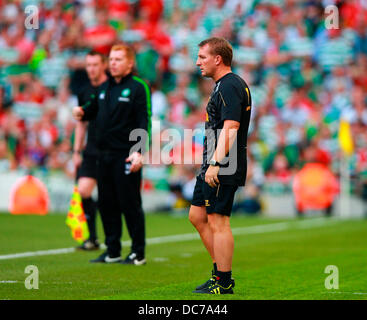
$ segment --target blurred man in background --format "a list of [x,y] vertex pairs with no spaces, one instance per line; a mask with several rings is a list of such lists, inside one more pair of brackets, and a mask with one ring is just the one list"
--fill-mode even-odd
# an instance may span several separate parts
[[[99,243],[97,237],[96,225],[97,203],[92,197],[92,193],[96,186],[97,172],[97,157],[98,151],[96,145],[96,121],[92,119],[89,122],[85,121],[77,121],[75,129],[75,137],[73,151],[73,161],[76,171],[76,176],[78,183],[78,189],[82,198],[82,202],[88,225],[90,237],[78,248],[84,250],[94,250],[99,248]],[[93,95],[97,96],[98,87],[107,80],[106,69],[106,58],[101,54],[91,50],[86,57],[86,70],[90,82],[83,88],[82,92],[78,97],[78,104],[83,105],[89,101]],[[86,132],[87,134],[87,141],[84,148]]]

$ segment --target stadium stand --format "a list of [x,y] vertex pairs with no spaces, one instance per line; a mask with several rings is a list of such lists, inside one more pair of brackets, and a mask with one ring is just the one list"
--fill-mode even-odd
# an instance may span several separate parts
[[[153,140],[159,140],[164,129],[175,128],[182,131],[186,128],[196,129],[195,142],[202,143],[205,106],[212,87],[211,82],[201,78],[195,65],[198,43],[209,35],[226,37],[234,47],[234,71],[246,79],[252,91],[253,109],[249,140],[249,167],[248,184],[258,200],[259,193],[283,194],[291,191],[291,181],[296,173],[305,163],[304,155],[309,147],[315,149],[314,158],[306,160],[326,164],[335,174],[339,174],[341,151],[338,144],[338,131],[340,118],[350,122],[355,149],[349,161],[352,178],[352,192],[365,198],[367,181],[367,3],[361,0],[344,1],[246,0],[66,0],[60,1],[42,0],[10,1],[0,0],[0,172],[19,171],[24,173],[41,171],[45,174],[61,173],[72,179],[71,149],[75,124],[71,116],[71,108],[76,105],[76,96],[86,77],[83,68],[83,56],[92,48],[106,53],[114,41],[124,41],[133,45],[137,53],[137,72],[152,85],[153,120],[160,120],[160,128],[153,130]],[[144,190],[176,190],[166,205],[170,208],[185,202],[193,172],[179,164],[146,166]],[[339,10],[339,29],[325,29],[325,6],[335,4]],[[24,28],[25,8],[29,5],[36,5],[39,11],[39,29]]]

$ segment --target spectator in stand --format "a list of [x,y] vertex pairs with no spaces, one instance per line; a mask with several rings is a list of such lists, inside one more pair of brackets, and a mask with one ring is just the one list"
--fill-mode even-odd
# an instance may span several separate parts
[[109,24],[108,12],[105,8],[100,8],[96,13],[96,20],[97,22],[95,26],[86,29],[84,35],[85,40],[87,46],[100,53],[107,56],[109,53],[112,46],[117,40],[117,33],[115,29]]

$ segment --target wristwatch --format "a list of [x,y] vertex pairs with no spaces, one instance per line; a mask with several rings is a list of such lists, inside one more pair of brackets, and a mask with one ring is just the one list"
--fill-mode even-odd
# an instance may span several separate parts
[[214,159],[211,159],[209,162],[210,165],[214,166],[218,166],[221,164]]

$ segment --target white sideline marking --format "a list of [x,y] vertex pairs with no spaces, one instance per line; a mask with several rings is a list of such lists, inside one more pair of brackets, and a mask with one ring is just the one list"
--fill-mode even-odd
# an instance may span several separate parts
[[160,257],[157,257],[153,258],[153,261],[158,262],[165,262],[169,260],[168,258]]
[[0,260],[14,259],[19,258],[30,257],[34,256],[53,255],[69,253],[73,252],[77,249],[73,248],[64,248],[60,249],[56,249],[37,251],[20,253],[5,255],[0,256]]
[[348,294],[363,295],[367,295],[367,293],[361,292],[330,292],[328,293],[335,294]]
[[[44,281],[39,281],[40,283],[55,284],[72,284],[72,282],[66,282]],[[23,281],[13,280],[0,280],[0,284],[5,283],[12,283],[10,284],[15,283],[23,283]]]
[[188,258],[192,256],[194,254],[190,253],[183,253],[179,255],[184,258]]
[[[264,233],[277,232],[292,229],[304,229],[328,225],[330,225],[342,220],[335,218],[311,218],[313,219],[288,222],[273,223],[262,225],[258,225],[246,227],[233,228],[232,231],[233,235],[259,234]],[[56,249],[37,251],[19,253],[3,255],[0,255],[0,260],[5,260],[29,257],[49,255],[65,254],[75,252],[77,248],[63,248],[61,249]],[[198,233],[189,233],[185,234],[181,234],[150,238],[145,241],[149,245],[177,242],[181,242],[195,240],[200,240]],[[122,246],[128,246],[132,243],[129,239],[128,241],[122,241]],[[103,244],[101,248],[106,248]]]

